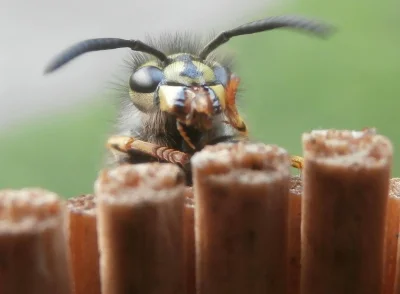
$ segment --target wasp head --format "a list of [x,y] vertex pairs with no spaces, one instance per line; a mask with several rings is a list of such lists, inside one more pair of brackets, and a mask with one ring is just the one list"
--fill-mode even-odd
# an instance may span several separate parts
[[187,126],[192,126],[201,130],[211,129],[213,117],[223,112],[225,108],[225,88],[228,78],[228,71],[218,63],[208,64],[189,54],[176,54],[169,56],[167,66],[157,61],[151,61],[139,67],[131,76],[129,81],[130,91],[130,96],[136,107],[143,111],[148,111],[155,107],[160,110],[176,117],[179,122]]

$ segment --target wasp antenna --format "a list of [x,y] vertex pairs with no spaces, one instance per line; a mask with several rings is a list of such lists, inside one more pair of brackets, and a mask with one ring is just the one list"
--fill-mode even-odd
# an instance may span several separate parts
[[68,48],[56,57],[46,68],[44,73],[47,74],[52,72],[58,69],[75,58],[83,54],[88,52],[106,50],[122,48],[129,48],[135,51],[138,51],[150,54],[158,58],[161,62],[165,62],[169,59],[164,53],[142,42],[137,40],[127,40],[115,38],[100,38],[96,39],[91,39],[80,42]]
[[284,27],[297,29],[309,32],[321,37],[325,38],[331,35],[334,31],[332,26],[298,16],[287,16],[280,16],[270,17],[245,24],[230,30],[224,31],[219,34],[203,48],[199,55],[200,58],[204,59],[214,50],[223,44],[229,41],[232,37],[256,33],[271,30],[278,28],[284,28]]

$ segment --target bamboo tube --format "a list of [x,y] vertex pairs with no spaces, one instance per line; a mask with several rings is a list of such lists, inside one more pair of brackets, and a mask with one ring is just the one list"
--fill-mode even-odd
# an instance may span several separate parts
[[289,158],[285,150],[278,147],[259,144],[230,144],[226,143],[207,147],[193,156],[192,162],[194,181],[196,257],[197,294],[228,294],[286,293],[288,212],[289,170]]
[[66,245],[64,225],[64,218],[65,206],[58,196],[48,191],[34,188],[29,188],[18,190],[0,190],[0,294],[70,294],[70,273]]
[[392,146],[389,140],[368,130],[358,132],[331,130],[321,130],[302,135],[305,158],[303,175],[302,232],[302,255],[301,294],[331,293],[352,294],[374,294],[381,293],[382,289],[383,255],[383,246],[386,212],[392,157]]
[[394,178],[390,180],[389,193],[389,197],[388,201],[386,222],[385,237],[385,241],[384,270],[383,281],[384,287],[383,294],[394,294],[396,270],[397,251],[400,217],[400,178]]
[[302,184],[300,176],[296,176],[291,178],[290,184],[289,195],[289,225],[288,248],[289,261],[288,270],[288,294],[296,294],[300,293],[300,283],[301,261],[301,220]]
[[186,294],[196,294],[195,264],[195,247],[194,224],[194,205],[193,188],[187,187],[185,190],[185,206],[184,229],[185,255],[185,271],[186,279],[185,277],[186,285]]
[[73,283],[73,294],[101,294],[100,284],[99,263],[99,253],[97,239],[97,234],[96,207],[95,200],[93,195],[81,195],[81,196],[69,199],[67,203],[68,211],[68,242],[72,269]]
[[[398,224],[396,237],[397,243],[397,250],[396,257],[397,255],[396,262],[395,278],[394,285],[394,289],[393,293],[398,294],[400,294],[400,240],[399,235],[400,227],[399,229],[400,224]],[[396,197],[398,200],[400,197],[400,178],[395,178],[391,180],[391,182],[390,189],[392,198]]]
[[177,166],[170,164],[154,163],[150,164],[124,165],[111,170],[106,170],[101,173],[95,184],[95,193],[97,198],[98,236],[99,247],[101,251],[100,264],[100,272],[102,293],[112,294],[125,293],[168,294],[184,293],[184,242],[183,238],[184,196],[184,175]]

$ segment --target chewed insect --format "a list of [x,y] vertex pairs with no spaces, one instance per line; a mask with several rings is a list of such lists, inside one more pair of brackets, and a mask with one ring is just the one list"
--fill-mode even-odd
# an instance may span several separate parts
[[[46,74],[55,71],[73,59],[87,52],[123,48],[133,49],[132,58],[133,62],[131,75],[127,81],[126,100],[121,109],[119,124],[114,136],[109,139],[107,145],[113,154],[113,162],[118,164],[157,161],[176,163],[186,169],[190,183],[190,157],[205,146],[222,142],[234,142],[248,140],[248,129],[237,108],[236,101],[239,84],[239,79],[233,72],[230,60],[226,58],[220,58],[212,52],[233,37],[261,32],[279,28],[289,28],[301,30],[322,37],[328,36],[332,29],[327,25],[300,17],[288,16],[278,16],[255,21],[221,33],[202,47],[188,37],[178,37],[153,44],[153,42],[145,43],[138,40],[128,40],[113,38],[105,38],[85,40],[72,46],[55,58],[46,69]],[[292,166],[302,168],[302,157],[292,156]]]

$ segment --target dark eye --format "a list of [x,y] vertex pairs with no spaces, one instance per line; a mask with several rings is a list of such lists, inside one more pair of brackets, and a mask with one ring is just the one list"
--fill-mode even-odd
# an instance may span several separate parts
[[130,78],[129,83],[131,89],[136,92],[143,93],[151,93],[155,91],[158,85],[164,77],[163,72],[159,68],[152,66],[147,66],[142,68],[141,68],[132,74]]

